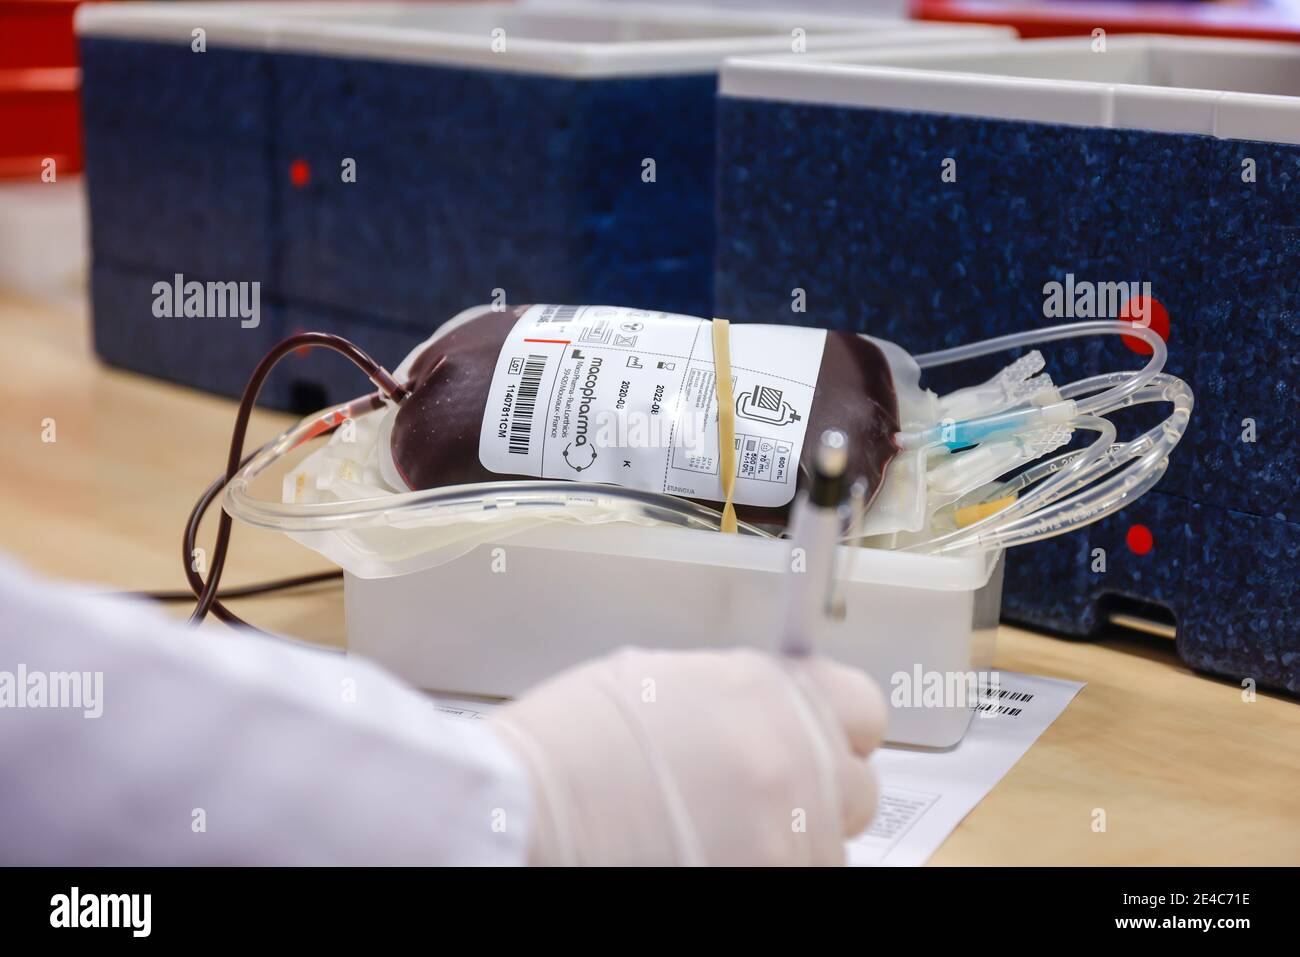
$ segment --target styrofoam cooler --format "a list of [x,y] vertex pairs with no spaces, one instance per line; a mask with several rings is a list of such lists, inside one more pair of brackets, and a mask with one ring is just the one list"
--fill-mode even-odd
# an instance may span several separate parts
[[[1158,489],[1133,507],[1080,534],[1012,551],[1007,563],[1006,614],[1016,619],[1083,636],[1113,617],[1146,618],[1160,631],[1174,625],[1181,655],[1193,667],[1300,693],[1300,501],[1296,493],[1300,396],[1300,271],[1300,207],[1294,198],[1300,165],[1300,48],[1291,44],[1164,37],[1110,37],[975,44],[928,50],[860,51],[731,60],[723,70],[719,108],[717,314],[735,320],[800,323],[870,332],[917,352],[1088,316],[1047,315],[1048,283],[1146,283],[1169,317],[1169,372],[1188,380],[1197,398],[1189,429]],[[1101,369],[1136,368],[1143,360],[1118,339],[1046,349],[1053,378],[1065,382]],[[1147,408],[1120,418],[1122,438],[1160,410]],[[793,289],[803,289],[806,312],[791,311]],[[959,381],[948,369],[930,379],[948,387]]]
[[[775,652],[783,619],[784,582],[791,573],[790,542],[680,528],[549,524],[480,545],[456,559],[422,571],[381,578],[344,577],[349,652],[373,659],[418,686],[455,695],[514,696],[563,669],[630,644],[659,649],[750,647]],[[961,741],[980,702],[980,681],[990,678],[1002,582],[1000,552],[939,557],[842,546],[837,585],[844,615],[818,634],[818,652],[864,670],[875,679],[890,705],[886,739],[897,744],[946,748]]]
[[[275,339],[301,329],[348,330],[381,361],[392,362],[465,306],[484,301],[609,302],[709,316],[712,305],[714,111],[717,67],[727,55],[806,48],[941,41],[1010,31],[872,19],[598,4],[368,3],[111,4],[79,10],[94,262],[95,343],[111,364],[234,395],[257,360]],[[153,283],[181,275],[187,282],[260,282],[262,320],[254,329],[210,320],[159,320],[150,313]],[[362,385],[351,369],[331,356],[293,358],[267,385],[265,402],[303,411],[346,399]]]

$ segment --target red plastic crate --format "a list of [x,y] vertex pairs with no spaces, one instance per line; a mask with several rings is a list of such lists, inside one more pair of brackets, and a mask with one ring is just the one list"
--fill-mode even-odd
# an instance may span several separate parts
[[60,173],[79,171],[83,167],[79,99],[80,77],[72,18],[81,0],[0,0],[0,178],[38,178],[45,158],[54,159]]
[[81,142],[79,98],[80,70],[75,67],[55,67],[6,71],[0,72],[0,178],[26,178],[40,176],[44,159],[53,158],[60,173],[79,171],[83,166]]
[[76,66],[77,60],[73,23],[74,11],[82,0],[0,0],[0,71],[29,67]]
[[1240,3],[1202,2],[1138,2],[1116,3],[1081,0],[915,0],[911,14],[918,19],[957,22],[988,23],[1014,26],[1023,37],[1044,37],[1088,35],[1097,27],[1111,33],[1159,33],[1251,39],[1300,40],[1300,5],[1251,0]]

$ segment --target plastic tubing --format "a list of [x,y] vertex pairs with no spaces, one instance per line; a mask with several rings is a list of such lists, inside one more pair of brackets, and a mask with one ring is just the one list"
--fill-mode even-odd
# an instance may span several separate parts
[[1152,354],[1144,368],[1106,391],[1078,403],[1078,412],[1083,415],[1102,414],[1119,406],[1123,399],[1147,385],[1163,368],[1167,358],[1167,347],[1162,337],[1152,329],[1123,320],[1096,320],[1055,326],[1011,334],[961,346],[927,353],[914,357],[922,369],[946,365],[1016,348],[1091,335],[1125,335],[1140,339],[1152,348]]
[[[1106,517],[1140,497],[1156,484],[1167,468],[1169,455],[1183,436],[1195,400],[1189,388],[1178,378],[1160,373],[1147,386],[1121,400],[1124,405],[1168,401],[1175,406],[1169,417],[1130,442],[1112,444],[1088,465],[1082,465],[1087,450],[1066,453],[1039,464],[996,488],[984,498],[994,501],[1049,476],[1054,478],[1031,494],[1038,506],[1028,513],[1015,507],[1030,498],[1030,494],[985,520],[911,547],[915,550],[942,553],[976,547],[989,548],[1009,546],[1058,535]],[[1136,373],[1111,373],[1070,384],[1061,392],[1084,393],[1111,386]],[[1118,470],[1117,474],[1101,481],[1096,480]]]
[[[1154,402],[1168,402],[1174,405],[1174,410],[1168,418],[1130,441],[1115,444],[1084,473],[1076,477],[1077,488],[1141,455],[1158,443],[1171,452],[1183,435],[1192,409],[1193,398],[1189,388],[1179,379],[1162,373],[1147,387],[1125,400],[1125,406]],[[982,497],[986,501],[995,500],[1017,492],[1057,470],[1056,463],[1082,454],[1076,450],[1034,466]],[[1078,382],[1066,387],[1070,391],[1092,391],[1099,387],[1100,380],[1109,380],[1132,373],[1113,373]],[[1069,493],[1074,489],[1063,489],[1053,494],[1053,500]]]
[[1070,462],[1040,485],[1035,487],[1028,493],[997,512],[965,527],[903,549],[907,551],[955,550],[944,547],[949,541],[970,539],[972,534],[1038,510],[1051,502],[1054,493],[1072,483],[1081,473],[1086,474],[1093,464],[1104,456],[1115,441],[1116,433],[1114,425],[1104,418],[1083,415],[1071,423],[1075,428],[1096,431],[1099,437],[1079,454],[1078,458]]
[[899,444],[906,449],[942,444],[954,445],[971,444],[998,432],[1031,428],[1047,424],[1068,422],[1076,416],[1101,415],[1123,406],[1129,397],[1144,387],[1162,371],[1167,357],[1167,348],[1162,337],[1152,329],[1122,320],[1094,320],[1020,332],[916,356],[916,363],[922,369],[942,366],[1004,351],[1073,338],[1095,335],[1124,335],[1140,339],[1152,348],[1152,354],[1144,368],[1123,378],[1097,394],[1078,400],[1062,395],[1062,401],[1039,407],[1013,410],[937,427],[918,433],[899,433]]
[[[717,530],[720,514],[712,509],[672,496],[604,484],[546,480],[479,483],[392,494],[354,501],[295,504],[274,502],[251,496],[249,489],[255,479],[287,454],[346,419],[374,411],[361,405],[367,398],[337,405],[308,417],[259,449],[224,487],[223,508],[233,517],[255,526],[295,532],[338,530],[438,518],[447,520],[488,511],[596,509],[623,510],[633,517],[690,527]],[[740,532],[769,538],[775,537],[747,523],[739,523]]]
[[1152,488],[1163,475],[1168,465],[1167,449],[1153,448],[1130,467],[1054,506],[993,529],[976,534],[972,540],[950,542],[934,551],[939,554],[976,547],[987,549],[1010,546],[1053,537],[1099,520],[1127,506]]

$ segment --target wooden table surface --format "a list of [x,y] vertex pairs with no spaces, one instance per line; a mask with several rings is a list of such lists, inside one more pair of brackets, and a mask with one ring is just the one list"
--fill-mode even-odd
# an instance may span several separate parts
[[[1092,643],[1071,642],[1003,626],[998,635],[997,665],[1002,668],[1087,682],[1086,688],[931,859],[936,864],[1300,864],[1300,702],[1264,693],[1245,703],[1239,686],[1194,674],[1180,663],[1168,639],[1115,637]],[[0,390],[0,435],[5,465],[0,476],[0,548],[45,574],[100,583],[107,589],[183,589],[180,555],[181,530],[195,497],[224,466],[234,402],[107,368],[93,357],[85,308],[74,297],[59,305],[0,293]],[[323,585],[289,594],[231,602],[234,609],[261,627],[332,645],[344,644],[342,591],[338,585]],[[236,526],[225,583],[231,585],[328,568],[323,559],[276,534]],[[269,438],[290,422],[289,417],[259,411],[250,430],[250,443]],[[1093,831],[1094,808],[1106,811],[1106,831]],[[56,442],[41,441],[46,420],[54,420]],[[208,521],[202,541],[210,543],[213,521]]]

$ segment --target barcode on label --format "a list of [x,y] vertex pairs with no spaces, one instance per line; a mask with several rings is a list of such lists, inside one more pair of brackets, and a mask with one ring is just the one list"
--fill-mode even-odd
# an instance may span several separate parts
[[980,712],[1018,717],[1023,709],[1004,705],[995,705],[986,702],[977,706],[976,710]]
[[524,365],[519,386],[512,409],[507,451],[514,454],[528,454],[530,450],[533,417],[541,381],[546,365],[546,357],[542,355],[530,355]]
[[993,689],[988,687],[981,689],[981,696],[988,698],[991,697],[1002,699],[1026,702],[1032,701],[1034,696],[1032,693],[1024,692],[1018,692],[1005,689]]
[[552,307],[548,307],[537,321],[538,324],[551,323],[551,322],[560,323],[571,321],[575,318],[577,312],[580,307],[576,306],[556,306]]

